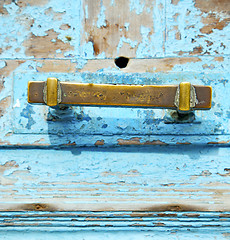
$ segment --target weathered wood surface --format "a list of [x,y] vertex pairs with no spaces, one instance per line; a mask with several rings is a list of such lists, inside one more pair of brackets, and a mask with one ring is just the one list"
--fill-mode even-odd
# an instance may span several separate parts
[[[88,211],[86,210],[105,211],[121,210],[137,211],[230,211],[229,186],[229,148],[182,146],[154,146],[156,147],[115,148],[69,148],[56,150],[48,149],[11,149],[1,150],[1,210],[36,210],[36,203],[44,203],[38,210]],[[166,152],[171,152],[167,156]]]
[[[87,0],[62,1],[46,0],[11,1],[11,0],[0,1],[0,143],[1,147],[0,154],[0,227],[14,230],[33,229],[42,230],[52,229],[73,230],[86,228],[91,229],[113,229],[120,224],[122,229],[142,230],[146,228],[160,230],[168,230],[169,235],[164,235],[166,239],[180,229],[189,229],[202,228],[207,237],[209,229],[217,229],[221,235],[208,235],[208,239],[229,237],[229,179],[230,109],[229,92],[230,88],[229,11],[229,0],[189,0],[183,1],[175,0],[131,1],[105,0],[101,1]],[[182,81],[189,81],[193,84],[208,85],[213,86],[213,102],[211,111],[197,111],[194,123],[178,124],[167,122],[172,113],[164,110],[117,108],[74,107],[65,113],[54,111],[45,106],[34,106],[27,103],[27,82],[31,80],[43,81],[52,76],[64,81],[123,84],[178,84]],[[114,58],[122,56],[129,58],[127,67],[121,69],[115,65]],[[117,210],[121,214],[128,210],[129,216],[116,224]],[[97,213],[87,211],[102,211],[96,227],[92,227]],[[111,211],[113,220],[107,222],[105,211]],[[89,218],[81,223],[81,214],[86,214]],[[131,216],[140,211],[142,220]],[[153,215],[162,213],[173,214],[169,217]],[[135,222],[135,226],[129,226],[127,219]],[[69,211],[73,212],[73,217],[68,218]],[[145,236],[161,238],[155,234]],[[79,239],[88,237],[82,233]],[[92,148],[82,148],[82,146],[95,146]],[[51,218],[48,226],[46,217]],[[35,214],[41,214],[41,221]],[[152,214],[148,220],[145,214]],[[73,218],[78,220],[71,225]],[[28,218],[29,210],[33,216]],[[123,147],[130,144],[130,148]]]
[[[58,230],[63,231],[94,230],[166,230],[172,233],[181,229],[210,231],[219,229],[225,233],[229,227],[230,206],[229,195],[229,148],[182,146],[178,147],[156,146],[152,148],[128,148],[110,149],[74,148],[54,150],[50,149],[11,149],[1,150],[0,169],[1,174],[0,223],[0,229],[6,228],[10,230],[21,231],[26,229],[47,231]],[[167,156],[165,152],[171,152]]]
[[[27,2],[19,1],[5,1],[1,3],[1,21],[3,28],[1,28],[1,61],[0,65],[1,83],[1,101],[0,144],[4,146],[38,146],[64,146],[68,145],[87,146],[102,145],[106,146],[164,144],[218,144],[229,145],[229,103],[226,99],[229,89],[229,4],[225,1],[211,0],[208,4],[203,1],[112,1],[70,1],[66,3],[51,1],[31,1]],[[97,83],[144,84],[178,84],[182,81],[189,81],[194,84],[209,85],[213,86],[213,101],[212,108],[209,112],[196,111],[196,121],[192,124],[167,124],[172,112],[163,110],[115,108],[105,108],[75,107],[67,113],[54,112],[43,106],[28,105],[26,97],[27,91],[27,82],[31,80],[44,80],[52,75],[63,81],[89,82]],[[114,62],[114,58],[122,55],[130,58],[127,68],[119,69]]]

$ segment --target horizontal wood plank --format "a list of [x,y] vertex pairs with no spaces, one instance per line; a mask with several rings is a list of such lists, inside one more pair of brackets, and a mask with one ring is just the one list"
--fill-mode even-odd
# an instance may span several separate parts
[[[229,165],[227,156],[229,156],[229,148],[182,146],[174,147],[163,146],[147,148],[140,147],[136,148],[109,148],[105,149],[91,148],[73,148],[56,150],[48,149],[36,149],[1,150],[1,184],[0,207],[1,211],[33,211],[37,210],[46,211],[160,211],[230,211],[229,190]],[[170,152],[167,156],[164,152]]]

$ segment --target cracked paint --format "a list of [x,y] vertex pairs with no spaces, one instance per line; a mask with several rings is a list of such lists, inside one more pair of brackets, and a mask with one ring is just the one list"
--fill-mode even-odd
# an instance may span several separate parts
[[[2,14],[1,22],[3,26],[8,26],[9,30],[3,27],[0,31],[4,37],[0,40],[2,49],[0,66],[1,80],[1,99],[11,96],[13,102],[8,104],[2,113],[0,128],[3,132],[1,138],[3,143],[21,144],[28,145],[38,144],[67,146],[74,142],[78,145],[89,143],[93,146],[101,138],[95,135],[103,135],[104,144],[118,145],[117,139],[134,139],[141,134],[141,143],[172,144],[183,143],[220,142],[219,146],[228,140],[227,135],[229,130],[228,104],[224,97],[228,90],[229,68],[228,45],[226,41],[229,26],[228,21],[229,15],[227,9],[226,2],[214,0],[207,7],[205,2],[191,0],[185,1],[127,1],[123,3],[109,0],[97,1],[86,0],[77,2],[69,1],[64,4],[53,0],[41,1],[30,0],[26,3],[22,1],[5,1],[0,7]],[[152,109],[153,115],[148,115],[149,109],[108,108],[74,107],[67,117],[63,115],[56,117],[54,121],[48,121],[49,110],[44,106],[33,106],[31,117],[26,112],[27,103],[26,98],[27,82],[32,80],[43,81],[50,76],[57,77],[62,81],[120,84],[178,84],[182,81],[189,81],[195,84],[213,86],[213,107],[209,112],[197,111],[194,123],[184,128],[183,124],[165,123],[165,110]],[[126,68],[120,69],[114,65],[114,58],[121,54],[130,58]],[[33,134],[33,139],[23,138],[24,134]],[[40,134],[44,135],[44,141],[39,142]],[[80,136],[81,141],[76,141],[76,136]],[[202,33],[205,26],[208,32]],[[13,115],[13,121],[7,120]],[[100,18],[101,24],[96,26]],[[9,26],[8,22],[15,22]],[[63,121],[67,122],[63,128]],[[123,18],[117,17],[123,14]],[[175,137],[169,135],[175,133]]]
[[[221,239],[210,230],[216,229],[223,237],[228,237],[229,205],[229,164],[230,104],[227,100],[229,93],[229,4],[227,0],[212,0],[208,1],[194,0],[145,0],[132,1],[104,0],[96,1],[92,0],[70,1],[42,0],[14,1],[6,0],[0,2],[1,27],[0,52],[0,187],[2,230],[7,227],[6,237],[14,230],[42,230],[42,234],[48,231],[75,231],[88,229],[101,230],[125,230],[127,234],[130,229],[135,230],[135,234],[129,239],[143,239],[143,230],[155,228],[154,234],[165,232],[168,239],[173,236],[192,234],[194,229],[202,229],[202,238],[207,230],[212,233],[206,239]],[[163,109],[92,107],[88,106],[74,106],[64,109],[55,110],[43,105],[31,105],[27,103],[27,81],[45,81],[48,77],[57,77],[60,81],[86,83],[113,84],[176,85],[183,81],[188,81],[196,85],[210,85],[213,89],[213,103],[210,111],[197,111],[194,116],[195,120],[189,123],[165,122],[167,110]],[[115,65],[114,58],[121,56],[129,58],[127,67],[121,69]],[[89,236],[83,231],[79,231],[80,239],[85,239]],[[144,233],[147,238],[153,235],[152,230]],[[159,235],[154,238],[159,239],[163,236]]]

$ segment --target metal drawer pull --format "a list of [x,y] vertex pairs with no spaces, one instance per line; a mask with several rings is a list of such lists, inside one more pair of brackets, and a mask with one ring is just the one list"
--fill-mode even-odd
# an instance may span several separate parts
[[46,82],[38,81],[32,81],[28,83],[28,103],[37,103],[46,104],[49,106],[56,106],[60,104],[82,105],[113,106],[127,106],[161,108],[166,108],[175,109],[181,113],[187,113],[193,110],[207,110],[211,108],[212,90],[211,86],[202,86],[192,85],[188,82],[183,82],[178,85],[164,85],[160,86],[154,85],[121,85],[99,84],[90,84],[78,83],[60,82],[55,78],[48,78]]

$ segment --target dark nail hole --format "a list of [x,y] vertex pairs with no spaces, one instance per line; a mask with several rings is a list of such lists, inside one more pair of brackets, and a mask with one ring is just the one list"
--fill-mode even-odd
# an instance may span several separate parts
[[123,57],[122,56],[117,58],[116,57],[115,62],[116,66],[120,68],[125,68],[127,65],[129,61],[129,58]]

